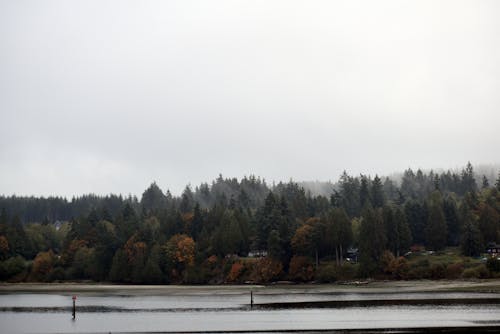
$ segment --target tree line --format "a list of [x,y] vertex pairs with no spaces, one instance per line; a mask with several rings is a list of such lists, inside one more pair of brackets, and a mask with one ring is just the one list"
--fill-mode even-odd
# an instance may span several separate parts
[[464,256],[474,257],[483,253],[487,244],[500,242],[500,176],[493,185],[484,177],[478,179],[470,163],[458,173],[449,171],[440,173],[406,170],[400,182],[376,176],[342,174],[328,196],[312,194],[295,182],[280,183],[270,186],[262,179],[252,176],[241,179],[219,177],[210,184],[204,183],[194,189],[188,186],[179,197],[153,183],[146,189],[139,200],[135,197],[89,195],[71,199],[4,196],[0,197],[0,279],[14,281],[43,281],[86,280],[131,283],[180,283],[267,282],[275,280],[310,281],[330,281],[342,278],[373,277],[390,273],[395,278],[421,278],[424,274],[410,268],[404,256],[411,250],[426,249],[439,252],[448,247],[458,247]]

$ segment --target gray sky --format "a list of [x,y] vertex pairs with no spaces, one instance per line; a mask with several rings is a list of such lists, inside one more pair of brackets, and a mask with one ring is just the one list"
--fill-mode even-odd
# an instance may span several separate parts
[[162,189],[179,194],[187,183],[196,184],[214,179],[219,173],[233,177],[255,174],[270,180],[337,180],[342,171],[387,174],[407,168],[461,167],[469,160],[475,164],[500,162],[500,1],[350,1],[233,1],[64,1],[0,1],[0,194],[67,195],[87,193],[140,193],[155,179]]

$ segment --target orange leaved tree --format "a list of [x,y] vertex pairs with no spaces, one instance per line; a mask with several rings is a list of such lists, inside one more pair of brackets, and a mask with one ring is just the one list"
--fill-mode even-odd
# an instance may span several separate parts
[[185,234],[176,234],[170,238],[164,247],[165,252],[167,257],[168,269],[171,273],[174,278],[180,278],[181,273],[186,269],[186,267],[194,265],[195,253],[195,243],[192,238]]

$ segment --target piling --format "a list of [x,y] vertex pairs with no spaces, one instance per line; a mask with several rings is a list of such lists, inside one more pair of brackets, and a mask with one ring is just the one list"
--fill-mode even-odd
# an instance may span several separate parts
[[253,292],[251,289],[251,296],[250,305],[252,309],[253,307],[254,302],[253,299]]
[[75,320],[76,314],[76,298],[78,298],[74,295],[72,298],[73,303],[72,314],[73,320]]

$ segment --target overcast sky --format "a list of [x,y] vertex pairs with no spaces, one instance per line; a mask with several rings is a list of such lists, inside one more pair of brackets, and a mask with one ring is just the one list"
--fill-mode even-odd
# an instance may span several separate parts
[[411,168],[461,167],[469,160],[475,164],[500,162],[500,1],[402,1],[267,1],[186,1],[17,1],[0,0],[0,193],[24,195],[66,195],[94,193],[140,194],[155,179],[161,188],[179,194],[188,182],[194,186],[213,179],[220,173],[233,177],[255,174],[269,180],[337,180],[342,171],[386,174]]

